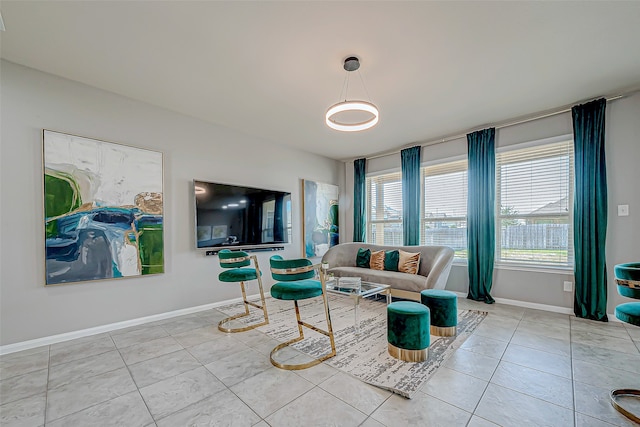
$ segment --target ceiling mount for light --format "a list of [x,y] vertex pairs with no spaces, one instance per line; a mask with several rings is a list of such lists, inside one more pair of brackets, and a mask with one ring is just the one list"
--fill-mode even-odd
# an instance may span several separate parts
[[[360,63],[358,57],[350,56],[344,60],[343,66],[347,73],[343,87],[343,91],[345,95],[344,101],[336,103],[329,108],[326,114],[326,124],[333,129],[347,132],[365,130],[375,126],[379,120],[379,112],[377,107],[371,102],[357,100],[348,102],[347,97],[349,78],[349,73],[360,69]],[[366,93],[366,87],[361,75],[359,76]],[[342,99],[342,91],[339,98]]]

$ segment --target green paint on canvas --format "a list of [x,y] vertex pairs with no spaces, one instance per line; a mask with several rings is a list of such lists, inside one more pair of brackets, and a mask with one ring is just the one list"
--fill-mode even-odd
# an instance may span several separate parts
[[82,203],[79,187],[71,175],[56,171],[49,171],[45,176],[44,188],[45,200],[45,217],[48,218],[54,217],[68,213],[80,207]]
[[148,274],[163,273],[164,269],[163,250],[164,250],[163,239],[163,229],[162,225],[159,224],[155,225],[145,225],[139,232],[139,238],[138,245],[142,269],[141,274],[143,275]]

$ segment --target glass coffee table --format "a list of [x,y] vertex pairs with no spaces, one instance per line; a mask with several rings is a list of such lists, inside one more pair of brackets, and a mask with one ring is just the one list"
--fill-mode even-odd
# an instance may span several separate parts
[[362,298],[370,297],[376,295],[385,295],[387,306],[391,301],[391,286],[389,285],[362,281],[359,289],[340,287],[337,278],[326,280],[326,288],[328,293],[352,297],[354,304],[354,328],[357,334],[359,331],[359,303]]

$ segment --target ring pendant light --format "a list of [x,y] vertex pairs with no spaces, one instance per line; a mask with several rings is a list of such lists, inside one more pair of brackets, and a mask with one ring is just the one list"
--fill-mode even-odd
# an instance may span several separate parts
[[[339,102],[331,106],[326,113],[325,117],[326,123],[330,128],[340,131],[349,132],[365,130],[375,126],[379,120],[379,110],[373,103],[359,100],[350,101],[346,100],[346,90],[345,93],[345,101]],[[368,113],[371,117],[366,120],[353,123],[349,122],[339,122],[337,115],[344,112],[351,112]],[[357,57],[347,57],[344,62],[344,68],[348,73],[359,69],[360,65],[359,61]],[[349,76],[347,73],[346,86],[348,92],[348,84]]]

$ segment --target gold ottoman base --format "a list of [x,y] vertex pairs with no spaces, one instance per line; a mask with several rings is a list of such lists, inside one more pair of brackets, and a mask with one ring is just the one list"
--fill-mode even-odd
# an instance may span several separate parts
[[402,349],[388,343],[388,351],[391,356],[400,360],[408,362],[422,362],[428,360],[428,347],[424,349],[420,350],[414,350]]
[[431,335],[439,336],[444,337],[448,337],[455,336],[457,332],[457,328],[456,326],[448,327],[442,327],[430,325],[430,331]]

